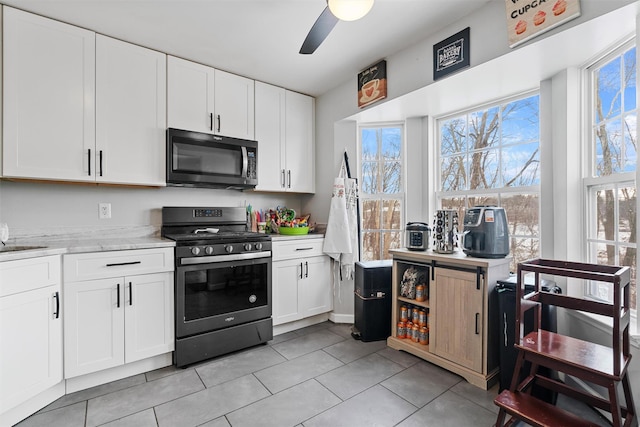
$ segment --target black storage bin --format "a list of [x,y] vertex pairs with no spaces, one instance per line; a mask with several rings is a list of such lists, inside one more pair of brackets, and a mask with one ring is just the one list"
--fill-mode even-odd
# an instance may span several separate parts
[[[500,391],[510,387],[518,351],[514,347],[516,336],[515,326],[517,277],[515,275],[497,282],[498,302],[500,314],[500,387]],[[557,315],[555,306],[542,305],[542,329],[557,333]],[[531,394],[542,400],[555,405],[557,398],[557,393],[535,385]],[[542,279],[541,284],[541,290],[561,294],[561,289],[552,281]],[[524,328],[526,333],[533,331],[533,309],[525,314]],[[525,275],[525,291],[534,291],[533,277]],[[538,371],[547,377],[557,379],[557,373],[545,368]],[[523,380],[531,365],[527,362],[521,372],[518,383]]]
[[391,278],[392,266],[392,260],[357,262],[355,266],[355,303],[355,320],[352,334],[354,338],[367,342],[387,339],[391,334],[391,290],[392,282]]

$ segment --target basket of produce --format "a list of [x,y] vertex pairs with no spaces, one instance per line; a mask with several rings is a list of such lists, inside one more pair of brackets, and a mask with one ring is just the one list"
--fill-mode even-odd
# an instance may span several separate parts
[[293,209],[289,209],[285,207],[279,207],[274,211],[270,212],[271,226],[271,231],[284,235],[307,235],[310,229],[309,222],[309,215],[298,217]]

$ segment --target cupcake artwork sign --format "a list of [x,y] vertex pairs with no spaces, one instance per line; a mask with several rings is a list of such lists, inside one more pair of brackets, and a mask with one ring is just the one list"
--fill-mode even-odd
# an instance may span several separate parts
[[510,47],[514,47],[528,40],[579,16],[580,16],[580,5],[579,0],[505,0],[506,5],[507,27]]

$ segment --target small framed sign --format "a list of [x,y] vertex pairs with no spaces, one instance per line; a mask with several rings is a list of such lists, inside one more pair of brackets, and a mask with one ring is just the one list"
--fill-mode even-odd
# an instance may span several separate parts
[[369,67],[358,74],[358,80],[357,84],[358,92],[358,107],[362,108],[387,97],[387,92],[386,60],[382,60],[376,64]]
[[470,28],[468,27],[458,33],[438,43],[433,46],[433,72],[434,81],[470,65]]
[[552,29],[570,20],[580,16],[581,13],[579,0],[528,1],[523,3],[517,0],[505,0],[507,19],[507,25],[509,44],[512,48],[528,40]]

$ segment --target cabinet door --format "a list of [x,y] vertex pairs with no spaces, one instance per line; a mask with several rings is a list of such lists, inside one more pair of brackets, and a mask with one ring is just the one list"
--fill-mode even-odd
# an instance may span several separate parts
[[265,191],[283,191],[285,187],[285,178],[284,151],[281,147],[284,143],[285,117],[285,89],[259,82],[255,82],[255,136],[258,143],[258,184],[255,189]]
[[252,140],[255,138],[254,127],[254,81],[250,79],[225,72],[219,70],[215,70],[215,81],[214,130],[217,134],[239,138]]
[[208,133],[213,133],[214,125],[214,82],[215,76],[213,68],[174,57],[168,55],[167,62],[168,73],[167,77],[168,85],[167,113],[168,127]]
[[124,364],[124,318],[125,288],[123,279],[103,279],[81,282],[65,283],[64,298],[64,331],[65,379],[88,373]]
[[150,274],[124,278],[126,291],[125,300],[125,359],[126,363],[173,351],[174,347],[173,272]]
[[273,324],[276,325],[300,319],[302,318],[298,305],[299,298],[298,291],[298,283],[301,277],[303,265],[302,260],[287,260],[272,263],[273,277],[272,287],[273,299]]
[[60,285],[55,285],[0,298],[0,341],[2,348],[0,352],[0,414],[12,408],[56,384],[62,381],[62,316],[56,314],[63,304],[55,299],[60,298]]
[[93,181],[95,169],[90,163],[95,146],[95,33],[5,6],[3,21],[3,87],[4,91],[3,126],[3,176],[80,181]]
[[432,304],[430,320],[431,324],[430,335],[431,339],[430,350],[437,355],[478,372],[482,372],[483,302],[483,286],[477,289],[477,275],[473,273],[442,268],[435,268],[435,280],[431,287],[431,298],[436,301]]
[[286,149],[285,153],[287,176],[286,187],[287,191],[310,193],[315,192],[314,133],[314,98],[286,90],[286,125],[285,129]]
[[162,186],[166,185],[165,173],[166,133],[166,55],[149,49],[103,36],[96,35],[96,149],[97,181],[103,182]]
[[330,275],[330,263],[328,255],[327,256],[314,257],[303,260],[303,279],[299,281],[298,291],[299,305],[299,310],[303,318],[331,311],[332,307],[332,293]]

